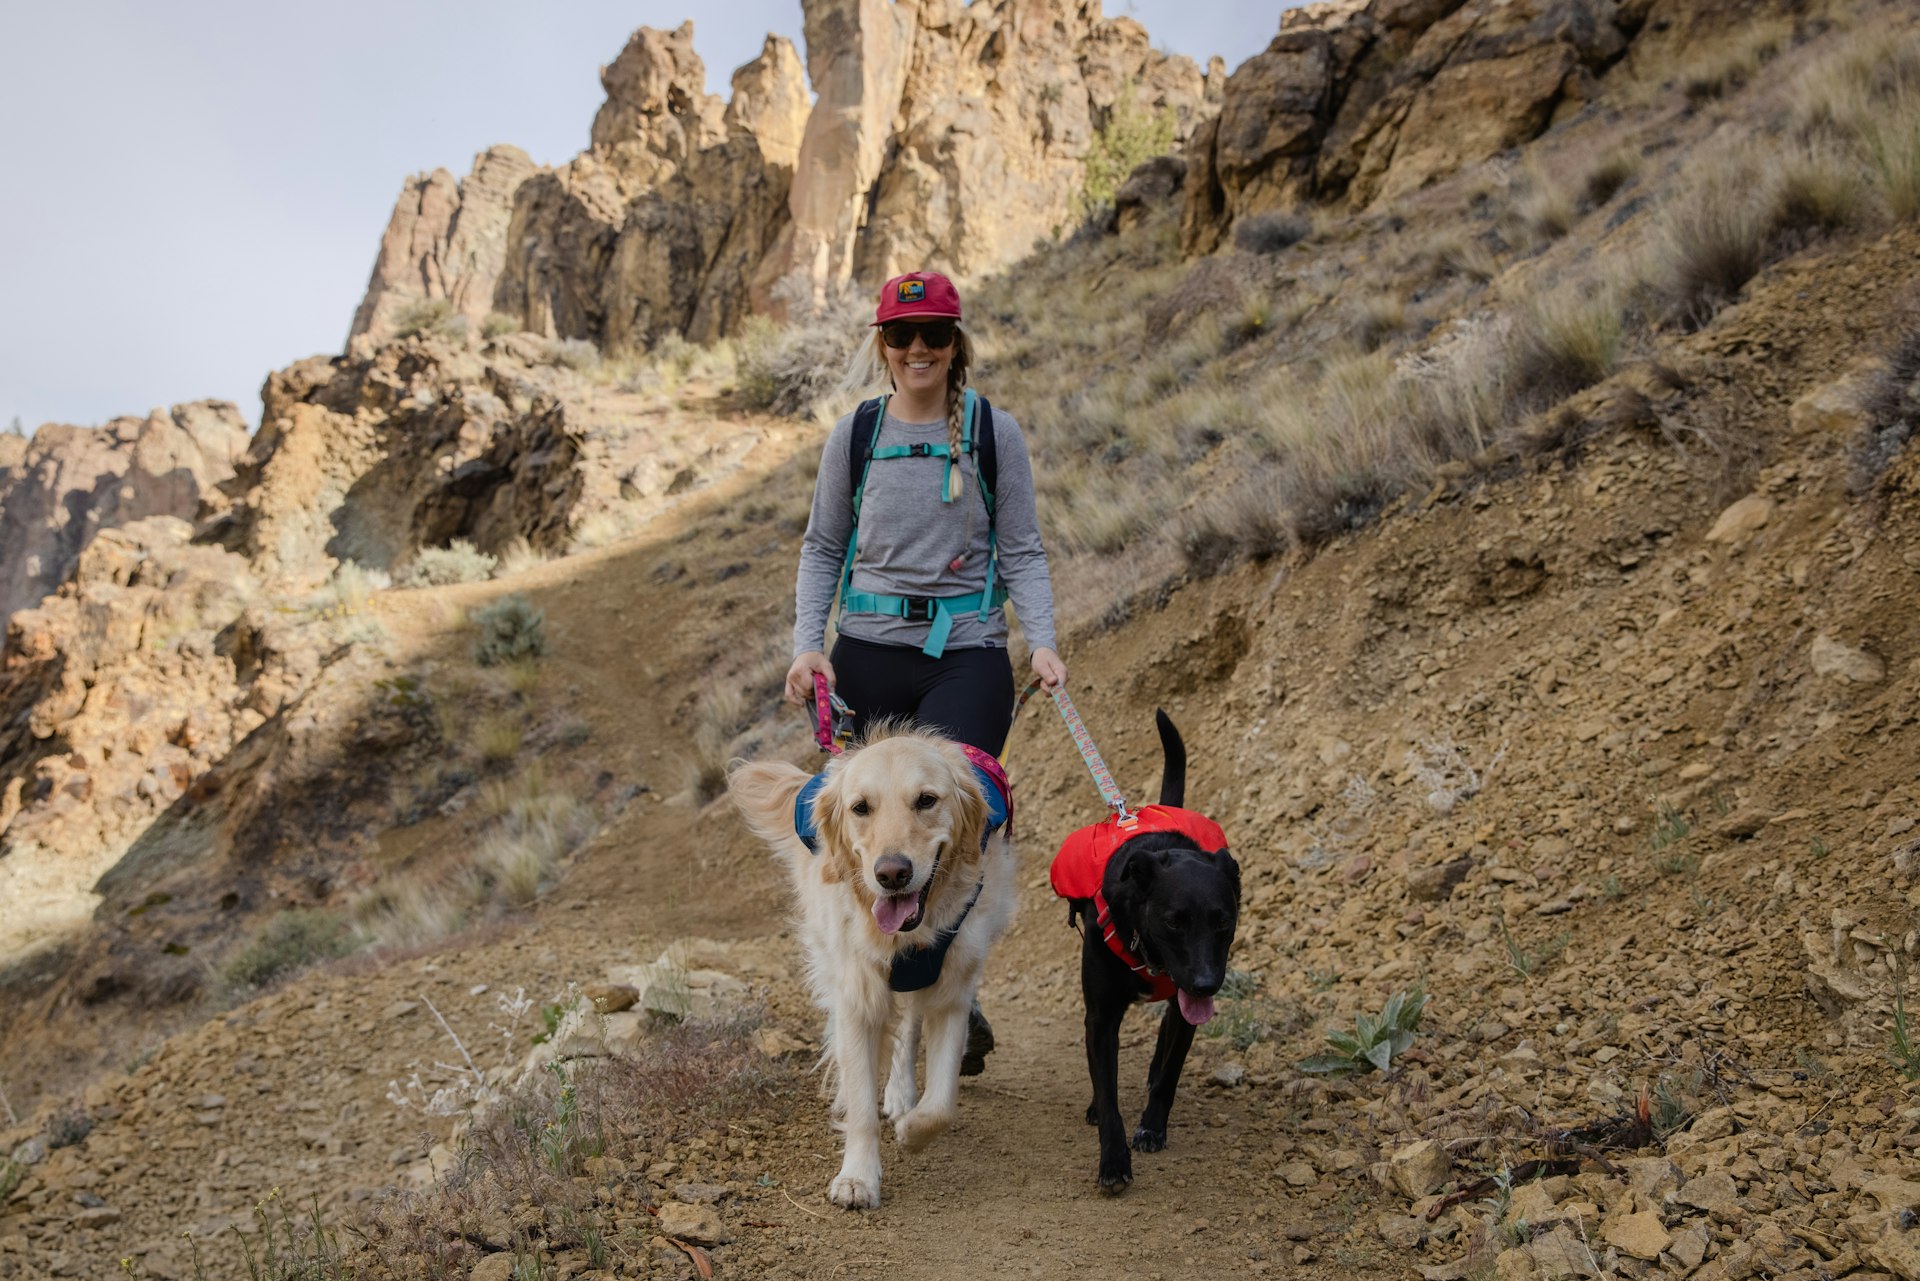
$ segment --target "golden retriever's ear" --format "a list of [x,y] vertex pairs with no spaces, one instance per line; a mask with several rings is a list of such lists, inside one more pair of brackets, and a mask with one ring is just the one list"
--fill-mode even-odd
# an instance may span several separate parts
[[949,746],[943,754],[947,759],[955,807],[957,859],[963,866],[978,863],[988,816],[988,806],[972,764],[958,746]]
[[813,817],[822,864],[821,875],[824,882],[846,881],[858,869],[847,830],[847,804],[845,796],[845,755],[832,760],[823,772],[827,776],[814,797]]

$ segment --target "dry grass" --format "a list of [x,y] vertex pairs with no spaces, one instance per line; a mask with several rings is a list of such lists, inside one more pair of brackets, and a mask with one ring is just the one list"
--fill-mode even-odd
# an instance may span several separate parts
[[1903,221],[1920,216],[1920,38],[1908,34],[1891,43],[1880,31],[1866,29],[1851,35],[1802,73],[1794,85],[1795,118],[1801,132],[1807,139],[1831,143],[1863,164],[1874,195],[1890,216]]
[[498,822],[484,833],[474,855],[474,868],[487,896],[512,907],[523,907],[533,902],[540,892],[552,884],[562,860],[587,840],[597,828],[597,821],[591,809],[566,792],[549,792],[515,799]]
[[737,683],[721,681],[702,694],[694,712],[693,751],[687,764],[689,788],[695,805],[705,805],[724,793],[726,785],[726,767],[733,754],[732,741],[747,725],[750,719],[747,696]]
[[1773,232],[1773,207],[1764,169],[1749,152],[1728,152],[1703,160],[1692,182],[1663,208],[1654,234],[1655,286],[1663,298],[1668,320],[1697,328],[1733,299],[1768,260]]
[[405,876],[388,879],[368,892],[350,911],[356,933],[364,945],[382,951],[417,947],[457,934],[469,921],[471,896],[435,881]]
[[1850,485],[1854,493],[1861,494],[1871,490],[1896,456],[1909,445],[1920,424],[1920,319],[1910,318],[1905,331],[1885,354],[1883,368],[1876,374],[1861,401],[1867,419],[1862,437],[1853,445]]
[[515,758],[524,744],[525,733],[521,719],[517,714],[497,713],[483,717],[475,726],[472,739],[474,748],[482,760],[491,765],[502,764]]
[[1622,146],[1611,149],[1589,169],[1582,183],[1582,196],[1588,208],[1593,209],[1606,205],[1615,195],[1638,175],[1642,162],[1641,154],[1638,150]]
[[1595,287],[1569,287],[1536,299],[1521,309],[1514,332],[1513,371],[1515,379],[1537,405],[1550,405],[1609,376],[1619,363],[1625,331],[1625,305],[1616,286],[1602,285]]
[[800,1085],[793,1070],[760,1056],[751,1046],[751,1020],[716,1024],[691,1023],[662,1029],[640,1044],[631,1057],[594,1060],[519,1087],[466,1131],[458,1158],[429,1189],[382,1200],[365,1218],[360,1258],[392,1275],[465,1277],[484,1255],[477,1242],[488,1242],[539,1271],[542,1259],[565,1254],[589,1267],[606,1268],[614,1257],[637,1259],[646,1255],[651,1194],[644,1172],[674,1142],[761,1127],[783,1117]]

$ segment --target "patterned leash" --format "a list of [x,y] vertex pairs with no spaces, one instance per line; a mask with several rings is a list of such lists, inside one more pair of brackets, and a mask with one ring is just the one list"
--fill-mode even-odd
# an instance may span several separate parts
[[[1138,822],[1138,816],[1130,809],[1084,723],[1063,686],[1054,686],[1050,694],[1105,803],[1113,810],[1121,826],[1130,827]],[[1017,698],[1014,707],[1015,720],[1029,698],[1044,686],[1037,678],[1028,685]],[[1004,751],[1000,760],[1006,760]]]
[[825,675],[815,672],[814,679],[816,724],[815,737],[821,751],[833,755],[842,754],[853,736],[854,716],[852,709],[829,687]]

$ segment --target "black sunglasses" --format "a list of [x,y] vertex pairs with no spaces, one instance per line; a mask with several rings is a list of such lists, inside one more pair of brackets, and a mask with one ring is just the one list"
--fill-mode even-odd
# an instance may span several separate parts
[[887,322],[880,327],[881,337],[886,346],[895,349],[908,349],[918,335],[929,350],[940,350],[952,344],[956,333],[956,323],[950,320],[904,321]]

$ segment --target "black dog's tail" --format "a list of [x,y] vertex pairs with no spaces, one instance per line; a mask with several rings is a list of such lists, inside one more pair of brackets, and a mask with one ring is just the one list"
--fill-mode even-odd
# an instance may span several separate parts
[[1156,709],[1156,723],[1163,749],[1164,765],[1159,804],[1166,806],[1182,807],[1184,803],[1186,756],[1183,740],[1174,724],[1163,710]]

